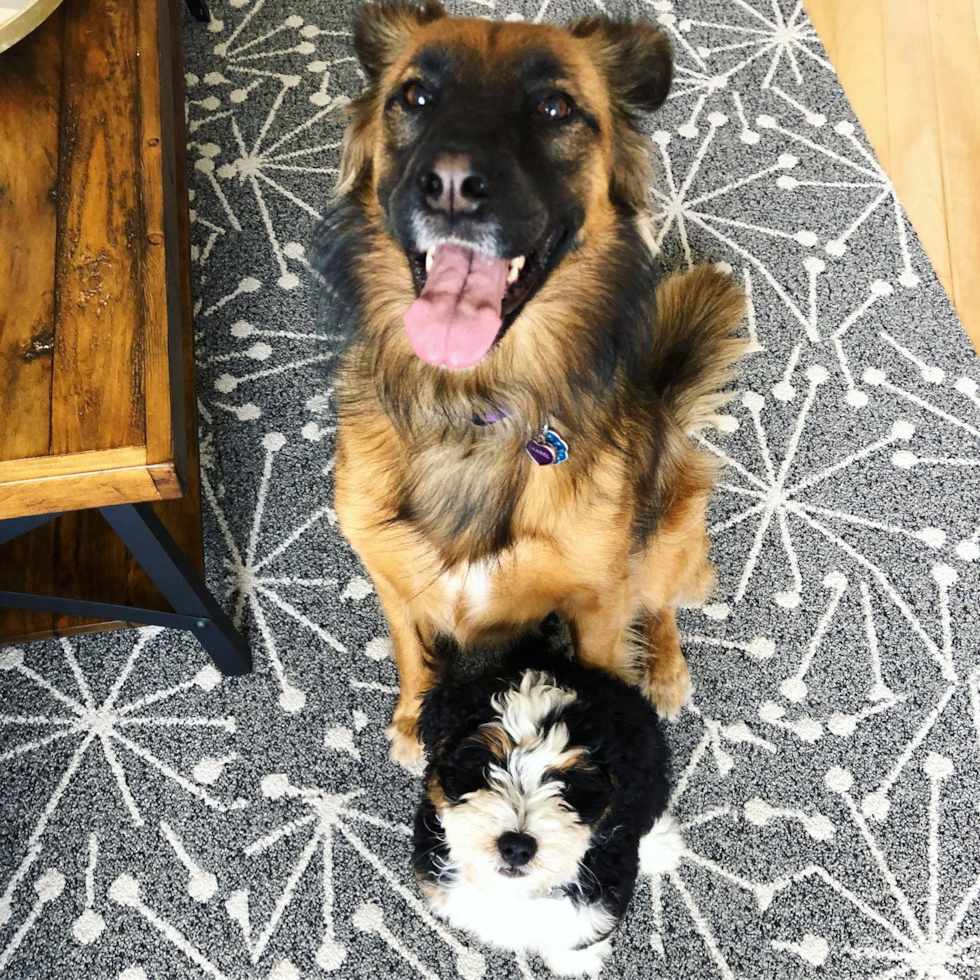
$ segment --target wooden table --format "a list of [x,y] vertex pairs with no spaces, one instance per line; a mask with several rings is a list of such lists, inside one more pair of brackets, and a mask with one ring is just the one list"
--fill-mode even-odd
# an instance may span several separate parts
[[186,628],[195,632],[223,671],[241,673],[250,667],[246,645],[201,583],[202,550],[193,363],[182,68],[177,0],[71,0],[0,59],[0,643],[97,630],[137,622]]

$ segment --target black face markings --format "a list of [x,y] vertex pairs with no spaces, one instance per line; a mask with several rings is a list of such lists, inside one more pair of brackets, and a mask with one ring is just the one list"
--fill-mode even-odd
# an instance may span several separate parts
[[588,761],[588,756],[584,756],[583,760],[556,774],[563,784],[562,796],[570,808],[578,814],[580,822],[591,825],[596,824],[609,809],[612,797],[612,785],[606,772],[599,766]]
[[522,55],[522,63],[516,66],[516,70],[526,90],[531,91],[550,86],[559,86],[564,81],[567,85],[568,74],[562,62],[550,51],[541,49],[530,49]]
[[430,45],[420,51],[398,81],[388,90],[385,101],[385,109],[389,110],[394,107],[411,108],[404,103],[404,96],[410,85],[420,85],[431,98],[430,107],[437,101],[442,90],[450,81],[464,70],[460,52],[440,45]]
[[518,68],[525,95],[525,110],[540,115],[542,103],[557,97],[565,101],[572,112],[559,118],[565,119],[571,118],[585,123],[592,132],[598,134],[600,127],[593,109],[588,103],[575,81],[572,74],[555,55],[547,51],[532,50],[523,56],[525,63]]
[[410,70],[418,73],[438,86],[444,84],[446,80],[454,71],[459,69],[459,58],[452,50],[439,46],[429,46],[420,51]]
[[[529,255],[555,229],[567,230],[569,239],[573,239],[583,215],[588,176],[596,162],[592,154],[599,126],[572,73],[554,53],[538,46],[523,50],[505,60],[487,59],[465,43],[430,43],[419,50],[387,96],[384,129],[389,164],[380,177],[378,192],[388,227],[410,257],[419,250],[420,226],[433,238],[454,237],[473,242],[491,241],[487,248],[506,256]],[[465,157],[484,180],[486,192],[476,213],[448,218],[431,212],[421,188],[436,159],[445,154]],[[406,104],[406,86],[417,85],[426,91],[422,108]]]
[[488,774],[491,766],[500,765],[500,761],[487,743],[481,739],[474,737],[465,739],[436,769],[437,775],[448,802],[454,804],[459,802],[464,795],[475,792],[487,785]]

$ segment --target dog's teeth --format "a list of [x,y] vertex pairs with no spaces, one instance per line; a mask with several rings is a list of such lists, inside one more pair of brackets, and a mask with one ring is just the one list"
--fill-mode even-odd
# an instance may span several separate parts
[[523,267],[524,267],[526,260],[526,256],[519,256],[519,257],[512,259],[510,265],[507,277],[507,283],[510,284],[514,283],[518,278]]
[[426,252],[425,263],[425,269],[427,273],[431,270],[434,262],[434,256],[435,248],[431,248]]

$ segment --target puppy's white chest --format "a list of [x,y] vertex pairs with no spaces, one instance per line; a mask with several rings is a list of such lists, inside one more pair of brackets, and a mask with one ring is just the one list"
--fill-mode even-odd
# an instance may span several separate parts
[[448,888],[440,888],[432,903],[434,909],[453,926],[469,932],[490,945],[516,951],[573,950],[592,943],[607,932],[612,921],[602,907],[576,907],[567,896],[533,898],[517,896],[501,891],[487,892],[463,880]]

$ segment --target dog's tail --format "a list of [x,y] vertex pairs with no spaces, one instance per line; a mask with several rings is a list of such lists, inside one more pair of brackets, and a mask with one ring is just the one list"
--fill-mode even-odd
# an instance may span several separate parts
[[747,339],[734,336],[746,311],[745,295],[730,278],[712,266],[697,266],[684,273],[676,274],[662,282],[657,291],[657,319],[652,360],[653,384],[684,432],[691,435],[711,424],[720,406],[731,397],[732,393],[723,391],[733,372],[734,365],[747,349]]

